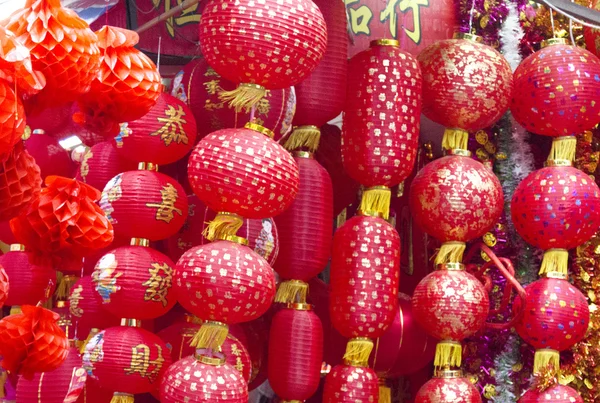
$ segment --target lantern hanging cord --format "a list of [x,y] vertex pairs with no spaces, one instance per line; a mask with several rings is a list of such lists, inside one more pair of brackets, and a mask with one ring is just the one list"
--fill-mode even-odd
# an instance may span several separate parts
[[469,24],[469,34],[473,33],[472,32],[474,16],[475,6],[475,0],[472,1],[472,6],[470,11]]
[[159,36],[158,41],[158,46],[157,63],[157,70],[160,71],[161,52],[162,37],[163,36]]
[[598,29],[600,29],[600,25],[593,24],[591,23],[585,22],[558,8],[546,0],[542,3],[558,13],[570,19],[574,22],[587,27]]
[[553,38],[556,38],[556,34],[554,20],[553,15],[553,11],[551,8],[550,13],[550,19],[551,23],[552,31]]
[[[573,32],[573,21],[570,17],[569,20],[569,28],[570,38],[573,46],[577,46],[575,40]],[[575,0],[571,0],[572,3]]]

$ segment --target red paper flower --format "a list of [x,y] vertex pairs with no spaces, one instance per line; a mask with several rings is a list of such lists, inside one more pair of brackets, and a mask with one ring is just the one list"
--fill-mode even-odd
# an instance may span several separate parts
[[40,175],[40,170],[35,161],[24,148],[22,144],[17,144],[0,166],[0,221],[7,221],[20,214],[27,209],[32,202],[38,198],[42,183]]

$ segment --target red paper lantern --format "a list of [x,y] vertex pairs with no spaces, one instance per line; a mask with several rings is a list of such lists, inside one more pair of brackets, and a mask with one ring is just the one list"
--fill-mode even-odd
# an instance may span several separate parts
[[26,151],[33,157],[41,172],[42,180],[49,176],[56,175],[70,178],[75,175],[75,166],[66,150],[61,147],[57,140],[45,134],[44,130],[34,130],[32,135],[24,142]]
[[510,66],[504,57],[493,48],[473,40],[459,39],[448,39],[434,43],[423,50],[418,57],[423,76],[423,112],[427,117],[435,122],[452,129],[461,129],[467,131],[474,131],[491,126],[503,116],[508,109],[513,89],[513,74]]
[[582,403],[584,402],[582,398],[576,390],[568,386],[558,384],[543,391],[539,391],[535,389],[528,390],[518,401],[518,403],[539,403],[543,402],[562,403]]
[[565,44],[567,40],[559,41],[555,44],[544,47],[521,62],[514,74],[515,86],[511,107],[512,116],[527,130],[539,134],[550,136],[562,136],[579,134],[596,126],[600,121],[600,105],[596,101],[600,93],[600,60],[590,52],[582,48]]
[[[215,218],[217,214],[211,210],[194,195],[189,195],[188,199],[189,213],[185,223],[177,234],[168,239],[167,247],[169,256],[175,261],[179,259],[185,251],[195,246],[203,245],[209,242],[203,234],[209,222]],[[248,246],[267,261],[269,265],[273,265],[277,258],[280,246],[279,232],[275,222],[272,218],[265,218],[263,219],[244,219],[242,227],[237,231],[237,235],[248,240]]]
[[97,381],[89,377],[88,377],[85,385],[76,403],[110,403],[113,397],[113,392],[99,386]]
[[102,299],[95,290],[96,286],[93,281],[92,276],[87,275],[81,278],[77,281],[71,289],[69,300],[69,309],[71,321],[73,326],[76,330],[78,339],[86,339],[92,329],[100,329],[100,330],[119,325],[121,316],[125,315],[114,316],[102,309]]
[[117,153],[124,158],[137,162],[143,161],[162,165],[172,163],[184,157],[191,150],[195,143],[197,131],[196,122],[189,108],[180,100],[163,92],[158,98],[157,102],[148,113],[141,118],[128,123],[122,123],[119,135],[115,137],[115,142]]
[[430,380],[420,388],[416,396],[415,403],[440,403],[444,402],[467,403],[481,403],[482,401],[479,392],[467,378],[462,377],[461,371],[440,371],[436,377]]
[[141,237],[153,241],[165,239],[175,234],[183,225],[188,213],[187,199],[184,190],[178,182],[164,174],[149,170],[139,170],[121,173],[111,179],[104,189],[100,203],[101,207],[114,227],[117,236],[125,238]]
[[360,337],[377,338],[383,335],[394,319],[397,309],[397,298],[399,285],[400,239],[396,230],[386,221],[378,217],[362,216],[354,216],[338,229],[334,235],[330,279],[331,294],[329,306],[333,325],[344,337],[351,338]]
[[77,16],[74,11],[62,8],[59,0],[28,0],[23,8],[11,15],[5,25],[8,30],[12,31],[31,53],[33,68],[42,72],[46,80],[46,85],[40,93],[28,99],[28,104],[36,110],[40,111],[47,107],[72,101],[88,91],[97,72],[100,61],[100,52],[98,48],[96,35],[91,31],[87,23]]
[[276,394],[284,401],[304,401],[310,398],[318,389],[321,375],[321,366],[323,359],[323,331],[321,321],[313,311],[310,305],[299,304],[288,309],[283,309],[277,312],[272,320],[270,334],[268,373],[269,384]]
[[42,182],[40,175],[40,170],[35,161],[31,156],[24,148],[22,144],[17,144],[8,155],[8,157],[2,161],[0,175],[0,221],[6,221],[22,213],[39,195]]
[[345,170],[355,180],[368,187],[379,186],[392,187],[404,181],[412,171],[416,158],[420,126],[422,77],[418,62],[413,56],[400,50],[397,41],[383,40],[374,42],[371,48],[355,56],[349,63],[348,96],[345,108],[342,138],[342,156]]
[[297,194],[299,179],[298,167],[289,153],[280,145],[268,137],[268,130],[254,125],[247,125],[248,128],[234,129],[225,129],[212,133],[200,141],[190,156],[188,167],[189,180],[195,194],[213,211],[235,213],[247,218],[265,218],[278,215],[289,207]]
[[[214,131],[229,128],[239,128],[251,120],[251,113],[244,111],[237,111],[227,106],[219,97],[219,90],[231,91],[237,88],[235,84],[223,78],[212,69],[204,58],[199,58],[185,65],[183,70],[176,75],[173,82],[172,94],[186,103],[190,108],[197,122],[204,123],[198,125],[198,138],[202,138]],[[267,91],[265,97],[258,102],[254,115],[254,122],[273,131],[275,140],[280,140],[291,128],[296,106],[296,98],[294,87]]]
[[[171,359],[167,346],[159,337],[143,329],[129,326],[118,326],[109,328],[100,332],[89,341],[85,348],[83,364],[89,375],[98,380],[100,386],[120,394],[129,395],[151,392],[159,386],[163,375],[171,363]],[[132,402],[133,399],[127,401]]]
[[373,370],[367,367],[360,367],[347,364],[335,366],[332,370],[326,377],[323,396],[323,403],[336,403],[377,402],[379,394],[378,389],[378,380],[377,376]]
[[233,366],[218,358],[200,357],[189,356],[173,364],[166,372],[161,388],[160,401],[164,403],[194,402],[213,403],[219,402],[236,403],[248,403],[247,385],[243,378]]
[[10,285],[9,295],[5,303],[10,306],[33,305],[46,301],[49,297],[53,295],[56,284],[56,273],[51,267],[35,265],[31,263],[23,245],[12,244],[10,251],[0,257],[0,263],[4,268],[8,277]]
[[77,179],[101,191],[112,178],[121,173],[128,171],[135,170],[138,164],[128,160],[120,156],[111,142],[105,141],[93,146],[85,152],[75,179]]
[[4,159],[21,138],[25,130],[25,111],[21,101],[17,96],[9,84],[0,79],[0,156]]

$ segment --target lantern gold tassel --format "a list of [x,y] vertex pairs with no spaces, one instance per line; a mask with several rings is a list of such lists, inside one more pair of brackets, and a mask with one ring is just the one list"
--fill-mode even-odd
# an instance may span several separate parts
[[201,327],[195,335],[190,345],[198,349],[208,349],[217,350],[225,342],[228,332],[228,326],[224,323],[213,321],[206,321]]
[[391,391],[390,387],[387,386],[385,379],[381,378],[379,378],[379,398],[378,402],[381,403],[390,403],[392,402],[391,397]]
[[294,129],[294,130],[284,144],[284,148],[290,151],[303,148],[307,148],[309,151],[314,153],[317,149],[319,145],[320,139],[320,129],[316,126],[309,125],[305,126],[300,126]]
[[63,275],[58,284],[55,294],[58,300],[62,300],[65,301],[69,298],[71,289],[78,279],[77,276],[71,275]]
[[434,362],[434,367],[438,368],[451,367],[460,367],[462,362],[462,347],[459,342],[451,341],[440,341],[436,346],[436,350]]
[[463,255],[466,248],[466,244],[462,242],[444,242],[441,246],[436,256],[435,260],[435,264],[437,265],[449,263],[458,263],[462,262]]
[[112,398],[110,403],[134,403],[134,395],[121,393],[115,393]]
[[95,328],[91,328],[90,332],[86,339],[84,340],[80,346],[79,350],[80,354],[84,354],[85,352],[86,347],[90,340],[99,333],[99,329]]
[[383,186],[377,186],[366,189],[363,193],[359,210],[366,213],[370,213],[375,212],[381,214],[386,221],[389,217],[389,212],[391,200],[391,192],[390,188]]
[[442,143],[442,149],[447,150],[459,149],[466,150],[468,146],[468,139],[469,135],[467,131],[460,129],[454,129],[446,128],[443,136]]
[[542,262],[541,267],[538,274],[543,275],[554,272],[560,273],[561,275],[568,276],[568,261],[569,255],[567,249],[548,249],[544,254]]
[[216,239],[222,239],[227,236],[234,236],[244,223],[242,218],[236,214],[224,213],[220,213],[207,225],[202,234],[203,236],[210,241],[214,241]]
[[565,136],[561,137],[558,137],[553,140],[551,150],[549,155],[548,160],[567,160],[571,162],[575,160],[576,152],[577,140],[575,136]]
[[221,101],[228,102],[230,106],[236,110],[236,112],[240,112],[244,109],[247,113],[263,99],[266,94],[266,89],[259,85],[242,83],[235,89],[231,91],[224,91],[220,92],[219,97]]
[[373,343],[370,339],[362,337],[357,337],[359,338],[354,338],[348,341],[345,353],[343,359],[350,362],[357,363],[367,363],[373,348]]
[[306,303],[307,296],[308,292],[308,284],[299,280],[288,280],[290,281],[285,281],[279,284],[275,298],[275,302],[280,303]]
[[538,374],[548,370],[549,368],[557,374],[560,366],[560,354],[558,351],[550,349],[541,349],[536,351],[534,357],[534,365],[533,370],[534,374]]

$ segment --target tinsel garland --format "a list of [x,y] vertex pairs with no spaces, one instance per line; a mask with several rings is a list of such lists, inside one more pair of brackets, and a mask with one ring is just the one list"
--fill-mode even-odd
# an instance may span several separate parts
[[[485,43],[496,48],[500,47],[500,39],[499,32],[504,19],[508,13],[507,2],[504,0],[457,0],[455,3],[459,26],[459,32],[476,34],[483,37]],[[473,10],[472,23],[471,27],[471,10]]]

